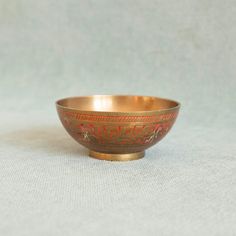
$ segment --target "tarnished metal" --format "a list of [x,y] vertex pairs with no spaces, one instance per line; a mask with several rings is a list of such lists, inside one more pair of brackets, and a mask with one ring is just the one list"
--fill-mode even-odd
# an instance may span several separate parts
[[103,95],[93,95],[95,96],[77,97],[73,97],[62,99],[56,102],[57,109],[61,122],[69,134],[78,142],[90,150],[89,155],[96,158],[101,159],[118,161],[138,159],[144,157],[144,151],[162,139],[168,132],[175,122],[180,106],[179,102],[155,97],[145,96]]

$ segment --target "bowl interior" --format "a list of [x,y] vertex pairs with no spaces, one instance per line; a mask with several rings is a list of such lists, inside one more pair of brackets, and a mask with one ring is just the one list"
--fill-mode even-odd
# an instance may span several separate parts
[[109,95],[95,95],[93,96],[79,97],[75,97],[67,98],[57,101],[58,105],[63,107],[70,108],[78,110],[86,111],[121,112],[126,112],[147,111],[154,111],[166,109],[170,109],[178,106],[180,104],[171,100],[154,97],[144,96],[125,96],[119,95],[115,96]]

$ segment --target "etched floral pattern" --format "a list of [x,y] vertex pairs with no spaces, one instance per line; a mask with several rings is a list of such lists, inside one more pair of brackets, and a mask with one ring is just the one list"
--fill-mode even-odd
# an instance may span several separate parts
[[[168,131],[172,126],[177,115],[177,113],[166,114],[156,117],[151,116],[153,120],[162,120],[158,122],[134,122],[133,125],[130,121],[132,117],[124,118],[122,123],[120,120],[120,116],[117,117],[118,122],[114,122],[116,117],[111,118],[112,122],[108,123],[104,122],[93,122],[92,118],[96,120],[100,119],[103,120],[103,118],[98,118],[86,115],[66,112],[63,116],[62,121],[67,130],[68,128],[78,140],[83,143],[94,143],[116,145],[134,145],[132,144],[143,145],[152,144],[156,142],[162,138]],[[147,116],[143,116],[143,120],[151,120]],[[135,120],[143,121],[139,116],[138,119],[134,117],[134,121]],[[81,120],[81,116],[85,118],[85,120]],[[106,119],[110,119],[110,117],[105,117]],[[126,122],[127,119],[130,122]]]

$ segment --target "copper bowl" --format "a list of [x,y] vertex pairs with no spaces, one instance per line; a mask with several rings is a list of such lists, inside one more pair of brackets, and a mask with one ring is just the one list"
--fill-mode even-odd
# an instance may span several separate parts
[[169,131],[175,122],[180,106],[179,102],[160,98],[147,96],[95,95],[93,96],[73,97],[62,99],[56,102],[58,114],[63,125],[67,131],[76,141],[90,150],[88,154],[92,157],[105,160],[120,161],[133,160],[141,158],[145,155],[145,150],[160,141]]

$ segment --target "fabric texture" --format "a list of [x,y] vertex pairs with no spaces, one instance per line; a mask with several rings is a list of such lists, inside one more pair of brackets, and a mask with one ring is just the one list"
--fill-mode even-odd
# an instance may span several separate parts
[[[225,236],[236,235],[236,118],[235,114],[236,88],[236,50],[235,46],[236,36],[236,2],[232,0],[225,1],[197,0],[151,0],[147,1],[79,0],[53,0],[49,1],[17,0],[0,0],[0,7],[0,208],[0,235],[8,236],[75,235],[136,235],[178,235],[185,236],[210,235]],[[147,151],[144,159],[124,163],[100,161],[88,157],[87,150],[78,144],[66,133],[57,116],[54,101],[60,98],[90,94],[127,94],[150,95],[175,99],[181,102],[182,106],[176,123],[168,135],[158,144]]]

